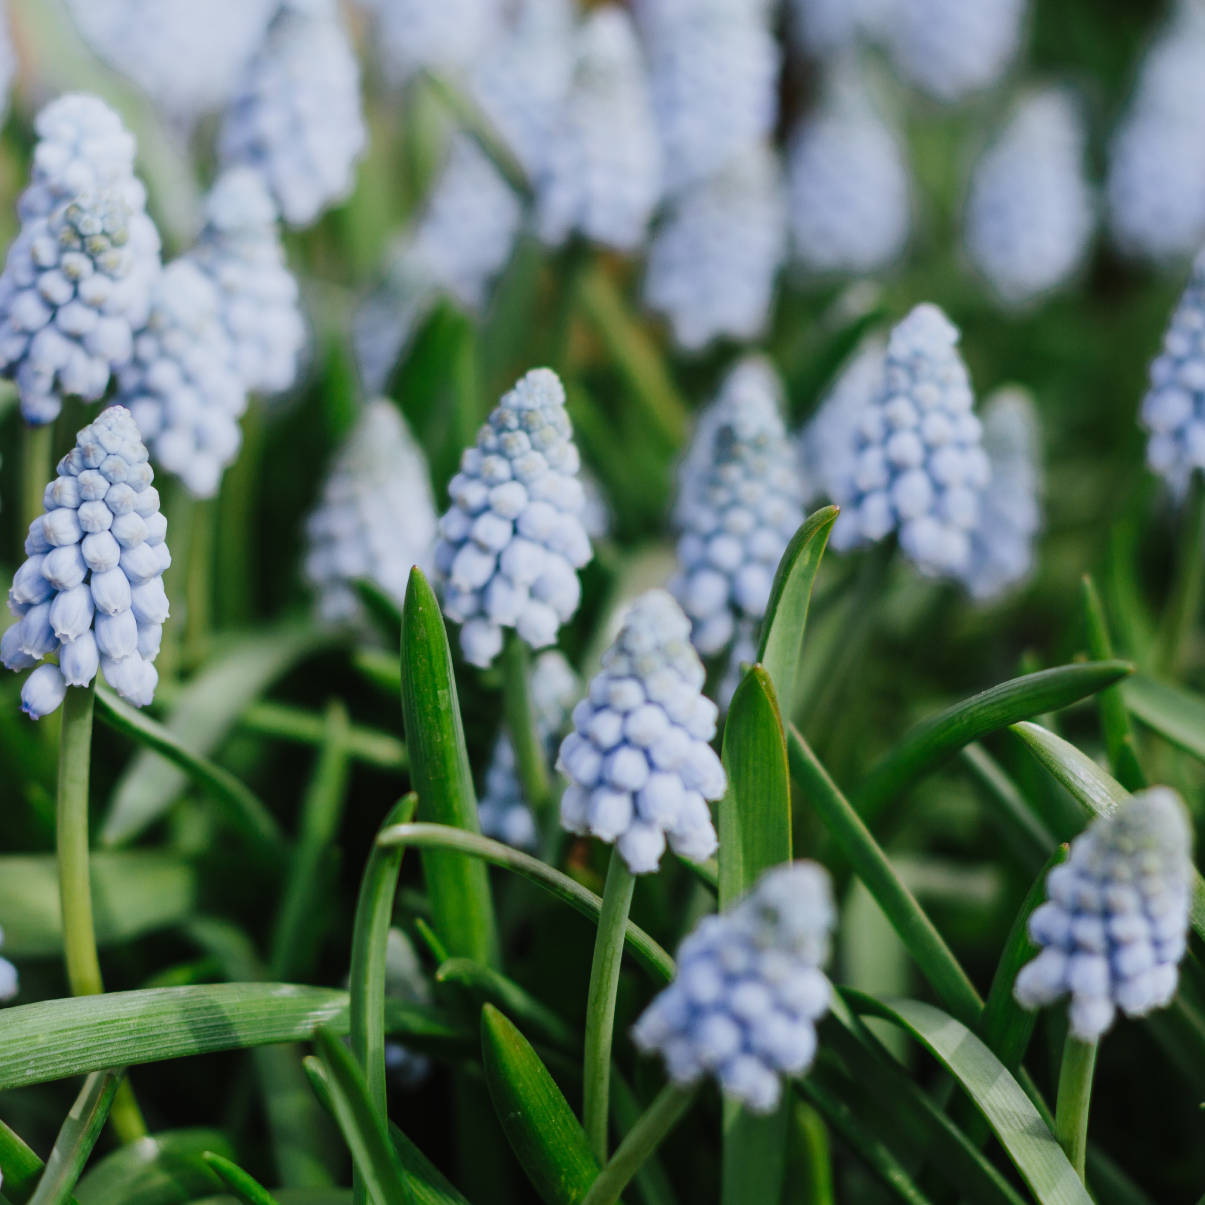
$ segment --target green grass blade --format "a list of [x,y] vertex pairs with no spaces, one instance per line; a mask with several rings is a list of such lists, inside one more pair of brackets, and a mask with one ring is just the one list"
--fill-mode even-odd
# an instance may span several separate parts
[[[270,701],[253,703],[239,718],[239,728],[249,732],[301,744],[320,745],[323,739],[324,721],[322,716],[305,709]],[[347,753],[355,760],[382,770],[400,772],[408,766],[408,758],[404,742],[389,734],[366,726],[351,724],[347,733]],[[390,663],[396,670],[396,658],[390,658]]]
[[1176,746],[1200,760],[1205,761],[1205,698],[1188,689],[1138,673],[1122,685],[1122,698],[1130,713],[1145,725]]
[[[494,840],[440,824],[408,824],[384,830],[378,836],[379,845],[407,844],[420,848],[454,850],[514,872],[535,883],[594,922],[598,921],[602,904],[600,897],[572,879],[535,858]],[[646,933],[629,920],[627,927],[626,945],[629,952],[659,983],[668,983],[675,975],[673,959]]]
[[922,973],[944,1003],[965,1025],[976,1026],[984,1006],[969,978],[867,828],[794,727],[789,728],[788,748],[792,775],[854,869],[902,939]]
[[223,1183],[203,1162],[203,1152],[212,1151],[233,1159],[234,1151],[222,1133],[208,1129],[184,1129],[157,1134],[123,1147],[104,1158],[81,1180],[77,1190],[78,1205],[179,1205],[222,1191]]
[[1133,667],[1127,662],[1114,661],[1067,665],[1013,679],[956,704],[919,725],[870,774],[853,798],[854,806],[865,821],[873,827],[885,808],[925,775],[933,771],[969,743],[1027,718],[1061,709],[1110,686],[1132,672]]
[[778,565],[762,624],[757,660],[763,665],[772,682],[783,714],[789,719],[794,715],[797,675],[803,647],[808,611],[815,579],[838,509],[831,506],[820,509],[807,518],[792,538]]
[[481,1027],[482,1052],[488,1087],[499,1121],[523,1169],[546,1205],[576,1205],[584,1199],[600,1169],[584,1130],[541,1060],[516,1027],[498,1010],[487,1004],[482,1008]]
[[1033,874],[1045,861],[1051,848],[1058,842],[1045,824],[1026,803],[1017,786],[982,745],[974,742],[961,751],[961,757],[993,806],[993,815],[997,817],[1026,868]]
[[[405,733],[411,760],[411,780],[419,798],[419,819],[452,826],[474,835],[480,834],[479,820],[445,627],[437,599],[420,569],[411,570],[404,608],[401,653],[402,685],[401,692]],[[479,861],[427,848],[423,854],[423,865],[436,931],[452,955],[471,958],[488,966],[498,963],[497,933],[486,868]]]
[[279,1205],[275,1198],[252,1177],[232,1161],[210,1151],[202,1153],[202,1158],[207,1166],[212,1169],[242,1205]]
[[68,1116],[63,1123],[36,1190],[30,1199],[31,1205],[62,1205],[69,1198],[98,1138],[109,1113],[115,1094],[124,1074],[124,1068],[93,1072],[88,1076]]
[[464,1197],[393,1122],[389,1122],[389,1136],[405,1172],[410,1193],[416,1205],[469,1205]]
[[[36,1189],[44,1168],[42,1160],[16,1133],[0,1119],[0,1171],[3,1177],[4,1196],[11,1205],[25,1205]],[[65,1200],[67,1205],[76,1205],[75,1198],[69,1195]]]
[[853,992],[843,992],[855,1012],[884,1019],[906,1030],[946,1067],[980,1110],[1019,1173],[1040,1205],[1090,1205],[1091,1200],[1058,1142],[1016,1080],[978,1037],[959,1021],[931,1005],[914,1000],[894,999],[882,1001]]

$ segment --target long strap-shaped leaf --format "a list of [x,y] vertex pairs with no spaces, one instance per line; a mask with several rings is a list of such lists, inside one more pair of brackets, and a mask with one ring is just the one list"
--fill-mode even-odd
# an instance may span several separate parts
[[278,1205],[275,1198],[252,1177],[232,1161],[212,1152],[207,1151],[201,1156],[206,1165],[213,1170],[242,1205]]
[[[44,1168],[42,1160],[16,1133],[0,1119],[0,1173],[3,1177],[3,1197],[12,1205],[25,1205],[36,1189]],[[67,1205],[77,1205],[74,1197],[68,1196],[65,1200]]]
[[207,1129],[183,1129],[160,1133],[121,1147],[98,1162],[80,1182],[77,1192],[79,1205],[161,1205],[165,1202],[190,1202],[222,1191],[223,1183],[203,1162],[203,1152],[211,1151],[233,1159],[235,1154],[227,1138],[220,1132]]
[[1090,1205],[1091,1200],[1059,1144],[1017,1082],[984,1043],[962,1023],[933,1006],[912,1000],[894,999],[883,1001],[850,990],[843,992],[854,1011],[884,1019],[908,1031],[950,1071],[984,1115],[1001,1144],[1040,1205]]
[[1205,762],[1205,698],[1188,689],[1141,674],[1136,674],[1122,684],[1121,691],[1124,704],[1136,718],[1170,742]]
[[61,1129],[36,1190],[30,1200],[31,1205],[62,1205],[70,1196],[105,1123],[124,1072],[122,1068],[94,1072],[88,1076]]

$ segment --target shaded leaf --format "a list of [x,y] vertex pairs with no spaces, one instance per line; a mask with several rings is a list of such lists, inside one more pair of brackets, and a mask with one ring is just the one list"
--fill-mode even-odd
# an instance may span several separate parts
[[232,1161],[207,1150],[202,1156],[206,1165],[217,1174],[242,1205],[278,1205],[276,1199],[270,1194],[252,1177]]
[[410,1194],[417,1205],[469,1205],[465,1198],[410,1140],[396,1124],[389,1122],[389,1136],[404,1169]]
[[1127,708],[1137,719],[1173,744],[1205,762],[1205,698],[1183,687],[1137,673],[1122,684],[1122,697]]
[[123,1147],[104,1158],[81,1180],[76,1192],[80,1205],[179,1205],[222,1190],[222,1182],[205,1164],[200,1156],[207,1150],[233,1158],[234,1152],[225,1136],[217,1131],[205,1129],[183,1129],[156,1134]]
[[[248,731],[297,743],[319,746],[323,737],[323,717],[311,711],[271,701],[254,702],[239,718],[239,726]],[[351,724],[347,733],[347,753],[353,759],[382,770],[402,771],[409,764],[404,742],[386,732],[361,725]],[[396,670],[397,658],[390,658],[389,663]]]
[[101,1132],[124,1074],[124,1068],[93,1072],[89,1075],[61,1128],[36,1190],[30,1200],[32,1205],[61,1205],[68,1200]]

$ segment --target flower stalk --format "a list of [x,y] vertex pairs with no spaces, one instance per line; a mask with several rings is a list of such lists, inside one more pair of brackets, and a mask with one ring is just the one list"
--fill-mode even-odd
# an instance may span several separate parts
[[1095,1063],[1098,1043],[1096,1039],[1086,1041],[1069,1032],[1065,1042],[1059,1080],[1056,1113],[1056,1129],[1058,1139],[1081,1181],[1085,1178],[1088,1121]]
[[513,631],[508,634],[503,656],[504,706],[507,726],[514,751],[517,774],[526,800],[533,813],[542,824],[546,820],[552,796],[551,780],[543,743],[539,735],[531,689],[531,659],[527,644]]
[[45,487],[52,477],[54,424],[50,423],[37,426],[26,425],[23,430],[22,465],[22,493],[21,534],[27,531],[31,523],[43,513],[43,495]]

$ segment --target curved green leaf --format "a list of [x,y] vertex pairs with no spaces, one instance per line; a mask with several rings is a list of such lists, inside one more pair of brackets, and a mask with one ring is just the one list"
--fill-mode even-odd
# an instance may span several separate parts
[[78,1205],[180,1205],[222,1190],[222,1182],[202,1161],[203,1152],[212,1151],[233,1159],[234,1152],[225,1136],[217,1131],[205,1129],[181,1129],[150,1136],[123,1147],[104,1158],[81,1180],[77,1190]]
[[[0,1119],[0,1174],[3,1178],[3,1196],[12,1205],[26,1205],[36,1188],[44,1168],[41,1158],[6,1124]],[[76,1205],[74,1197],[67,1196],[67,1205]]]
[[1170,742],[1198,759],[1205,761],[1205,698],[1186,688],[1142,674],[1136,674],[1122,684],[1121,690],[1124,703],[1132,715]]
[[204,1151],[201,1158],[209,1168],[214,1171],[235,1196],[242,1205],[278,1205],[276,1199],[263,1188],[257,1181],[231,1160],[210,1151]]
[[124,1074],[124,1068],[93,1072],[87,1078],[71,1110],[61,1128],[36,1190],[30,1199],[31,1205],[61,1205],[68,1200],[101,1132]]

